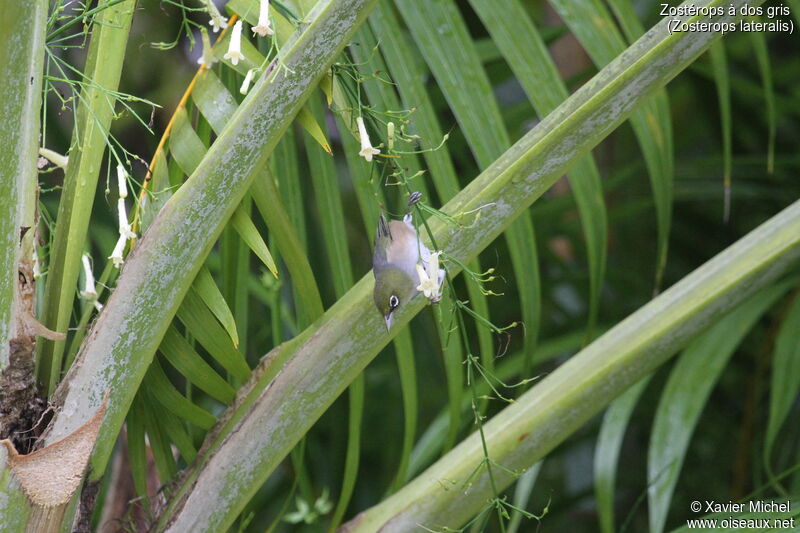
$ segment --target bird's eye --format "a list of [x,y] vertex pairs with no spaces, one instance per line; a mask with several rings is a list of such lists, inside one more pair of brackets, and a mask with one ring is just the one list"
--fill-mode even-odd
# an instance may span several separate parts
[[392,310],[396,309],[399,305],[399,300],[397,296],[393,295],[391,295],[389,301],[389,305],[391,310]]

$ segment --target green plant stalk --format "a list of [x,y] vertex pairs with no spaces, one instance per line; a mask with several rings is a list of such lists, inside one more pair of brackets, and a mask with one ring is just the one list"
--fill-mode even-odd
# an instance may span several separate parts
[[6,467],[7,455],[4,445],[0,451],[0,502],[0,529],[5,532],[12,533],[20,533],[26,531],[26,524],[30,519],[32,510],[30,504],[18,482],[12,476],[10,470]]
[[[9,2],[4,5],[3,19],[0,23],[0,70],[3,74],[3,83],[0,87],[0,114],[8,124],[0,130],[0,197],[0,373],[7,368],[10,358],[10,341],[22,335],[30,335],[25,329],[15,302],[19,277],[18,268],[30,276],[35,230],[34,226],[38,179],[37,161],[40,126],[43,63],[48,4],[47,0],[38,0],[30,2]],[[32,510],[17,481],[13,479],[6,465],[7,453],[4,446],[0,449],[0,531],[9,532],[24,531]],[[21,226],[30,228],[21,239]]]
[[355,378],[348,389],[349,396],[348,419],[348,436],[342,485],[337,503],[332,516],[328,531],[332,533],[340,524],[351,499],[358,477],[358,470],[360,462],[361,436],[361,431],[363,416],[365,390],[365,377],[363,373]]
[[[324,246],[336,297],[341,298],[353,284],[353,272],[348,249],[342,202],[334,160],[315,142],[310,134],[306,133],[304,139],[317,209],[320,214]],[[365,393],[365,380],[363,374],[354,379],[349,390],[348,431],[342,487],[334,513],[332,527],[340,522],[348,505],[357,478],[360,459],[361,428]],[[323,134],[327,137],[329,133],[324,123],[325,115],[319,95],[309,100],[306,107],[321,126]]]
[[[78,107],[74,138],[70,150],[68,163],[49,263],[43,317],[43,323],[52,330],[65,333],[70,323],[79,271],[103,156],[106,147],[110,124],[114,117],[114,98],[107,93],[117,91],[136,0],[128,0],[121,3],[105,0],[104,4],[114,4],[101,11],[93,27],[85,71],[85,76],[89,79],[76,103]],[[49,397],[61,377],[61,365],[66,341],[43,341],[37,346],[37,377]]]
[[[339,299],[353,284],[353,274],[348,248],[344,214],[334,159],[322,149],[307,131],[304,135],[306,154],[312,179],[315,200],[320,218],[323,246],[335,295]],[[324,125],[325,117],[319,94],[307,102],[306,108],[321,126],[323,133],[327,135],[327,129]]]
[[[310,327],[293,340],[279,346],[267,354],[239,394],[237,402],[226,411],[208,437],[198,458],[188,469],[156,525],[156,531],[218,530],[227,526],[318,417],[398,331],[427,303],[424,298],[411,299],[395,319],[395,325],[389,333],[371,301],[373,279],[367,275]],[[456,227],[436,217],[429,222],[439,246],[460,262],[469,261],[495,239],[518,216],[574,163],[604,138],[656,90],[664,86],[712,43],[716,35],[704,33],[677,33],[670,35],[663,22],[654,28],[560,106],[488,168],[442,209],[453,217],[472,212],[461,219],[462,225]]]
[[272,237],[291,276],[292,284],[298,299],[299,315],[309,323],[323,314],[324,309],[318,287],[315,280],[302,243],[285,209],[282,197],[278,192],[273,176],[266,168],[262,175],[257,176],[253,184],[251,192],[258,210],[264,219]]
[[771,63],[765,34],[760,32],[750,32],[749,34],[759,67],[760,75],[763,88],[764,101],[766,108],[766,121],[769,134],[767,148],[767,173],[772,174],[774,170],[776,130],[777,119],[775,101],[776,99],[773,84],[773,76]]
[[218,236],[252,183],[255,176],[321,77],[343,48],[349,37],[365,17],[375,0],[326,0],[319,3],[309,17],[303,33],[286,51],[282,61],[290,70],[272,71],[268,78],[259,80],[189,179],[167,202],[128,258],[115,290],[78,355],[78,363],[70,370],[53,398],[58,408],[45,437],[45,444],[49,445],[69,435],[96,412],[104,397],[108,395],[106,412],[90,462],[90,481],[95,481],[102,475],[129,406],[166,329]]
[[729,73],[724,42],[720,41],[709,50],[712,68],[717,90],[717,94],[720,111],[720,124],[722,143],[723,165],[723,220],[726,224],[730,218],[732,159],[732,116]]
[[599,524],[601,533],[614,533],[616,529],[614,523],[614,497],[619,455],[621,451],[623,439],[631,416],[641,395],[649,382],[649,378],[645,378],[638,381],[636,385],[629,388],[626,392],[611,403],[605,412],[595,446],[593,475],[594,479],[594,490]]
[[[0,130],[0,141],[3,149],[0,153],[0,245],[0,341],[0,372],[9,365],[9,341],[20,334],[20,317],[13,310],[19,277],[17,272],[20,261],[28,263],[27,270],[30,271],[33,251],[35,214],[38,182],[37,165],[45,33],[47,17],[47,2],[38,0],[28,4],[13,4],[4,9],[4,19],[0,27],[0,42],[4,43],[0,53],[0,69],[4,80],[0,93],[0,112],[9,126]],[[23,237],[22,228],[28,228]]]
[[[724,251],[622,322],[556,370],[484,426],[491,458],[506,468],[495,470],[495,481],[502,487],[516,479],[509,471],[522,472],[540,459],[626,389],[649,374],[696,335],[712,324],[727,311],[793,267],[800,256],[800,204],[799,200]],[[391,498],[364,512],[351,522],[350,532],[380,532],[409,531],[418,523],[431,527],[457,527],[477,511],[492,494],[485,475],[469,477],[483,459],[480,439],[474,434]],[[468,488],[461,487],[469,479]],[[442,479],[449,485],[443,488]]]

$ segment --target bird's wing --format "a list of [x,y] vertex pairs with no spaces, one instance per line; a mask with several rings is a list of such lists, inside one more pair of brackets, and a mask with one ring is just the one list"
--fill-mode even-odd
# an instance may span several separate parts
[[389,224],[381,213],[377,226],[374,243],[373,268],[379,268],[387,264],[387,251],[392,241],[392,235],[389,228]]

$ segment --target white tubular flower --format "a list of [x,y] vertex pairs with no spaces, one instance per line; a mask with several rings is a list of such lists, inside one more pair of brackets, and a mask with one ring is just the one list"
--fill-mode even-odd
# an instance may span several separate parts
[[122,238],[127,239],[131,239],[136,237],[136,235],[132,230],[127,218],[125,202],[125,198],[118,198],[118,209],[119,229],[119,233]]
[[242,95],[246,95],[249,90],[249,87],[251,83],[255,69],[249,69],[241,86],[239,91]]
[[270,25],[269,12],[269,0],[260,0],[260,11],[257,26],[252,28],[253,33],[263,37],[274,34],[274,32]]
[[372,156],[380,153],[380,150],[372,146],[362,117],[357,117],[357,123],[360,137],[361,149],[358,155],[364,157],[367,162],[372,162]]
[[203,47],[201,56],[197,60],[198,64],[207,68],[210,68],[217,60],[213,53],[213,49],[210,40],[209,36],[205,28],[201,28],[201,38]]
[[45,158],[55,165],[61,168],[66,171],[68,163],[68,157],[60,154],[56,152],[40,146],[39,151],[39,155]]
[[206,7],[210,17],[211,17],[210,24],[214,33],[218,33],[222,29],[227,28],[227,23],[228,19],[222,16],[212,0],[206,0]]
[[433,302],[439,301],[441,297],[439,291],[440,287],[439,280],[439,264],[438,257],[442,252],[438,251],[431,254],[425,268],[421,265],[417,263],[416,268],[420,283],[421,284],[415,288],[422,293]]
[[121,234],[112,253],[112,255],[107,258],[111,259],[115,267],[119,269],[124,262],[123,253],[124,248],[127,241],[126,237]]
[[85,299],[89,301],[95,301],[98,296],[95,285],[95,280],[91,268],[88,255],[84,254],[82,258],[85,279],[84,290],[79,293]]
[[235,24],[230,38],[228,51],[226,53],[223,57],[231,62],[235,67],[241,59],[245,59],[241,51],[241,43],[242,23],[240,19]]
[[127,198],[128,193],[126,180],[127,176],[127,172],[122,164],[117,164],[117,180],[118,184],[119,198]]

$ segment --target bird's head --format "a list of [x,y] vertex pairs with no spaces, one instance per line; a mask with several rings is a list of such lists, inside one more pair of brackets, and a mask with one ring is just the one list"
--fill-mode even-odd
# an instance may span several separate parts
[[377,308],[384,318],[386,323],[387,331],[390,330],[395,312],[399,309],[413,296],[415,289],[413,281],[403,270],[392,266],[388,266],[381,269],[375,273],[375,286],[373,295],[375,304]]

